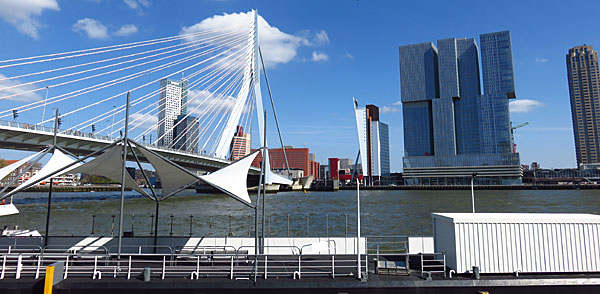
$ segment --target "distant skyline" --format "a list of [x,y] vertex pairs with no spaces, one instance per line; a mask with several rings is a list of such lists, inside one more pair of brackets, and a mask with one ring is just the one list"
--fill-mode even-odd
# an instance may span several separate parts
[[[0,34],[2,41],[0,60],[145,40],[176,35],[199,26],[220,25],[218,15],[244,13],[256,8],[266,22],[261,25],[261,43],[285,144],[309,148],[323,164],[328,157],[355,158],[358,147],[351,98],[356,97],[361,105],[374,104],[380,107],[382,120],[389,124],[391,172],[402,170],[403,141],[398,58],[398,46],[454,37],[472,37],[483,33],[510,30],[512,38],[516,92],[517,99],[511,102],[511,118],[514,123],[530,122],[528,126],[516,130],[515,140],[523,165],[536,161],[544,168],[561,167],[576,167],[575,151],[570,109],[565,57],[569,48],[585,44],[600,48],[600,35],[595,31],[597,14],[600,5],[599,1],[579,1],[577,13],[567,13],[563,1],[505,1],[499,2],[467,1],[456,2],[434,1],[424,3],[397,1],[247,1],[237,0],[177,1],[135,0],[85,0],[77,1],[43,0],[0,0]],[[0,157],[10,159],[19,158],[26,153],[2,150]],[[269,131],[273,147],[278,147],[274,129]],[[0,68],[0,77],[15,75]],[[27,99],[40,100],[41,96],[31,95]],[[18,121],[26,121],[27,115],[22,115]]]

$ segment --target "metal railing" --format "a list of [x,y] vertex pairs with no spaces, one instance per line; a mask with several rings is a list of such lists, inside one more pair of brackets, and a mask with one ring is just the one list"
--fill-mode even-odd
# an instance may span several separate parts
[[446,275],[446,260],[445,253],[441,253],[425,254],[420,254],[421,258],[421,270],[422,274],[429,273],[443,273],[445,279]]
[[[89,277],[93,279],[100,279],[104,277],[124,277],[128,279],[141,274],[145,268],[150,268],[153,277],[184,277],[195,279],[216,277],[233,279],[278,278],[328,277],[357,276],[357,254],[338,254],[334,239],[317,244],[310,244],[299,247],[292,245],[265,245],[265,254],[255,254],[255,246],[237,246],[228,245],[214,246],[181,246],[123,245],[120,257],[116,253],[116,246],[98,246],[92,250],[74,250],[74,246],[60,246],[52,245],[45,247],[30,245],[20,245],[0,246],[0,279],[30,277],[38,278],[45,275],[46,266],[62,260],[65,264],[65,276]],[[416,273],[423,276],[433,274],[446,277],[446,262],[445,253],[417,254],[408,254],[407,238],[400,236],[381,236],[367,238],[366,254],[361,254],[361,272],[364,277],[370,272],[377,274],[405,274]],[[312,251],[308,250],[311,245],[317,245]]]
[[[81,255],[77,254],[51,255],[40,254],[28,256],[22,253],[2,254],[1,260],[0,279],[30,277],[38,278],[45,275],[46,266],[59,261],[63,261],[65,265],[64,278],[73,277],[89,277],[93,279],[100,279],[104,277],[123,277],[130,279],[141,274],[145,268],[150,268],[153,276],[162,279],[169,277],[188,277],[192,279],[208,278],[253,279],[259,277],[264,279],[284,277],[298,279],[305,277],[327,277],[356,276],[356,255],[279,255],[217,254],[201,255],[173,254],[171,259],[169,255],[139,254],[121,254],[121,260],[117,259],[110,255]],[[361,271],[366,274],[368,266],[365,254],[365,259],[362,264]]]
[[[13,121],[0,120],[0,126],[6,126],[10,127],[36,131],[47,132],[51,134],[55,131],[53,128],[34,124],[24,123]],[[108,141],[109,143],[120,137],[105,136],[99,135],[93,133],[80,131],[69,129],[61,129],[57,132],[60,134],[92,139]],[[146,147],[180,153],[183,154],[210,159],[215,159],[228,161],[229,160],[208,155],[209,154],[203,154],[200,152],[194,152],[167,147],[163,146],[159,146],[154,144],[138,143],[138,144]]]

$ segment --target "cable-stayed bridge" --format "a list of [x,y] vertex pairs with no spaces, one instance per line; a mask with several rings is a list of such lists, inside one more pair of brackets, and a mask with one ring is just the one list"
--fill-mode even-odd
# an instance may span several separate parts
[[[199,170],[213,171],[229,164],[231,159],[230,148],[234,135],[240,126],[247,134],[257,130],[260,147],[265,143],[263,105],[260,84],[260,68],[261,58],[258,43],[258,25],[256,11],[247,13],[247,22],[234,26],[213,27],[195,26],[176,36],[88,49],[75,50],[0,61],[0,148],[33,151],[38,151],[52,143],[55,119],[59,125],[56,144],[75,155],[88,155],[122,138],[125,127],[126,95],[130,94],[128,125],[129,139],[152,150],[182,166]],[[180,86],[174,91],[168,81]],[[55,117],[56,108],[59,114]]]

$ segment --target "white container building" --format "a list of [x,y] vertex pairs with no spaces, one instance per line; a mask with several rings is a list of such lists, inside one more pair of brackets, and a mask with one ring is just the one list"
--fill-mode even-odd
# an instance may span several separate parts
[[478,266],[481,273],[512,273],[516,272],[531,273],[600,272],[600,216],[591,214],[518,213],[432,213],[435,252],[445,252],[447,266],[459,273],[470,272],[473,266]]

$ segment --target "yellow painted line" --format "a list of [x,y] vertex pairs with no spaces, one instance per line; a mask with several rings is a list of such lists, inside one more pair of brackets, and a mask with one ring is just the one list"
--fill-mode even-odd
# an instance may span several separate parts
[[44,294],[52,294],[52,290],[54,277],[54,266],[47,266],[46,269],[44,288]]

